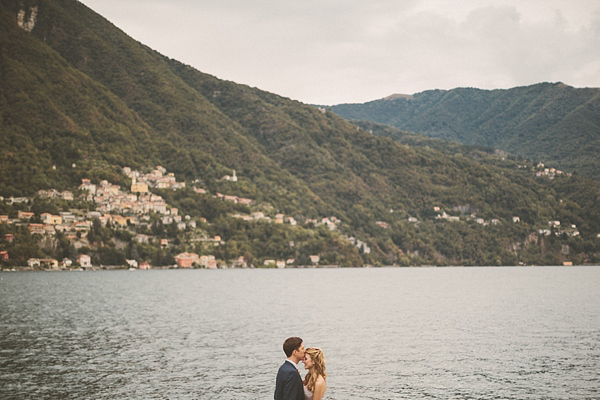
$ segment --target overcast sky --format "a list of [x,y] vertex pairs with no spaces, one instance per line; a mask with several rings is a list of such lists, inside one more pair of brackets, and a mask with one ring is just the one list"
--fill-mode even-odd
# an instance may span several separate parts
[[219,78],[245,84],[308,103],[331,105],[341,103],[370,101],[396,93],[411,94],[431,89],[450,89],[458,87],[474,87],[486,89],[507,88],[549,81],[560,81],[575,87],[600,87],[600,0],[267,0],[81,0],[88,6],[105,17],[135,39],[164,54]]

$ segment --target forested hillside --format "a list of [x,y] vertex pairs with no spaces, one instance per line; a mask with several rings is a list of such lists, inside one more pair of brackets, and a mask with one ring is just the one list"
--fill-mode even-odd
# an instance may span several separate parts
[[[404,143],[396,132],[378,136],[381,127],[352,124],[331,112],[250,87],[218,79],[163,56],[132,39],[76,0],[5,0],[0,7],[0,68],[1,196],[30,196],[28,203],[17,205],[0,204],[0,213],[15,217],[18,211],[30,211],[38,221],[43,213],[80,207],[92,212],[97,205],[82,196],[73,201],[49,201],[33,196],[41,189],[77,190],[83,178],[97,184],[103,179],[129,188],[132,180],[123,174],[123,166],[146,172],[160,164],[188,186],[179,190],[152,189],[169,204],[198,223],[198,227],[181,231],[157,215],[149,215],[145,229],[130,225],[102,227],[97,223],[74,239],[30,236],[25,228],[2,226],[2,233],[13,234],[29,246],[17,247],[21,262],[29,255],[74,257],[71,240],[78,241],[102,263],[119,262],[130,256],[162,265],[171,262],[177,252],[209,253],[226,263],[242,256],[260,266],[265,259],[294,259],[310,264],[309,255],[319,255],[322,263],[345,266],[380,265],[514,265],[518,263],[555,264],[568,260],[578,263],[600,261],[600,185],[582,177],[565,174],[549,175],[530,161],[507,157],[482,147],[467,147],[403,132]],[[271,223],[244,218],[260,212],[276,220],[289,215],[298,225]],[[170,241],[169,247],[134,243],[133,238],[141,234]],[[222,194],[252,200],[246,205],[226,203]],[[218,237],[217,247],[198,243],[208,237]],[[15,250],[16,244],[0,241],[0,247]],[[237,181],[222,178],[235,169]],[[549,221],[561,221],[561,228],[549,227]]]
[[543,83],[535,85],[504,90],[483,90],[471,88],[462,88],[451,90],[434,90],[418,93],[413,96],[394,96],[362,104],[344,104],[332,106],[332,111],[345,118],[356,120],[366,120],[394,126],[402,130],[421,133],[434,138],[455,141],[469,145],[485,146],[499,149],[524,157],[549,164],[555,167],[587,176],[600,181],[600,88],[574,88],[561,83]]

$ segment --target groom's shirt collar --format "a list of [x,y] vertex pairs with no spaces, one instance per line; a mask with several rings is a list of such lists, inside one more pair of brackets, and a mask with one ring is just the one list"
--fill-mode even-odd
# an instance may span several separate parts
[[297,368],[297,364],[292,361],[293,360],[287,359],[286,360],[286,361],[291,363],[295,368]]

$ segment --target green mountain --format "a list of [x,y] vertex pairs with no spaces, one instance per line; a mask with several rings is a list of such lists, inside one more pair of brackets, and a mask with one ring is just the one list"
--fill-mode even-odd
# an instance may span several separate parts
[[331,110],[345,118],[356,120],[365,120],[391,125],[402,130],[422,133],[430,137],[459,142],[464,144],[497,148],[520,156],[539,161],[572,172],[576,171],[597,181],[600,177],[600,88],[574,88],[561,83],[542,83],[535,85],[504,90],[483,90],[471,88],[462,88],[451,90],[430,90],[410,96],[394,96],[362,104],[344,104],[332,106]]
[[[154,215],[151,230],[93,228],[88,250],[104,264],[123,260],[129,253],[158,264],[172,262],[172,255],[182,251],[209,252],[226,261],[242,256],[259,261],[270,258],[308,260],[308,255],[320,255],[322,263],[355,266],[366,264],[514,265],[518,262],[544,264],[600,261],[600,244],[596,236],[600,231],[600,185],[580,176],[552,175],[536,170],[531,162],[507,158],[481,147],[467,147],[406,133],[388,132],[388,138],[371,134],[382,127],[354,125],[331,112],[250,87],[218,79],[162,55],[132,39],[102,17],[75,0],[4,0],[0,6],[0,169],[0,196],[31,196],[40,189],[76,189],[83,177],[96,183],[103,179],[126,186],[131,182],[120,172],[125,165],[142,171],[160,164],[189,186],[178,192],[158,190],[168,203],[194,218],[207,218],[200,228],[208,236],[220,236],[224,244],[207,250],[190,239],[194,232],[177,232],[177,227],[163,226]],[[293,216],[300,226],[244,221],[231,216],[255,211]],[[73,255],[68,242],[60,238],[34,250],[20,247],[21,260],[33,253],[46,256]],[[167,250],[141,245],[133,252],[132,237],[139,232],[169,238],[175,244]],[[37,198],[25,207],[37,217],[43,212],[75,206],[63,203],[52,204]],[[251,206],[230,204],[212,196],[218,192],[255,200]],[[340,220],[333,231],[304,222],[333,216]],[[0,214],[16,215],[18,209],[0,202]],[[235,169],[240,181],[234,183],[220,178]],[[193,183],[207,189],[209,194],[199,194],[189,188]],[[560,220],[563,228],[545,231],[553,220]],[[27,232],[15,231],[28,244]],[[12,250],[11,244],[0,241],[0,245]],[[0,224],[1,233],[12,230]]]

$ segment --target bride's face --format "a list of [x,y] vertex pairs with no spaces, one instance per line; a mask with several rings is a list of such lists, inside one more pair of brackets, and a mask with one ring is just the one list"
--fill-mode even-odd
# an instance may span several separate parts
[[304,368],[308,370],[309,369],[314,365],[314,363],[311,357],[308,353],[305,353],[304,357],[302,361],[304,365]]

